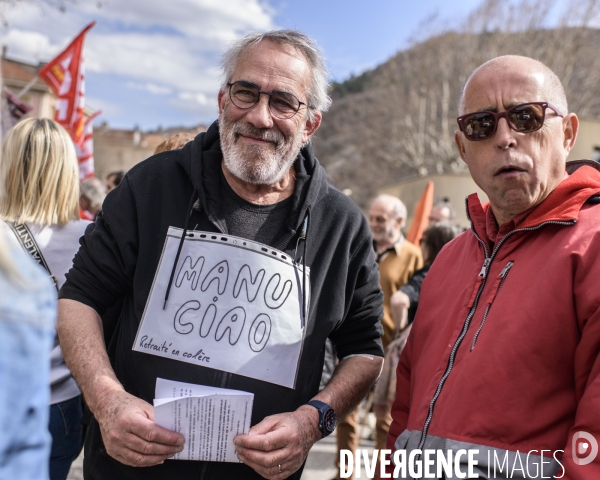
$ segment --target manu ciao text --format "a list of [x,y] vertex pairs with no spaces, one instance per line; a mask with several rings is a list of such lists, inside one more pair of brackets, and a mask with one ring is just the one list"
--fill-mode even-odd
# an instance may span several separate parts
[[[432,479],[449,477],[463,479],[480,478],[473,468],[479,464],[475,458],[480,452],[476,449],[462,449],[454,451],[450,450],[446,451],[429,449],[421,450],[411,450],[407,457],[406,450],[397,450],[392,454],[391,450],[375,450],[358,449],[355,456],[350,450],[342,449],[340,453],[340,478],[349,478],[354,474],[354,478],[361,478],[361,463],[367,478],[371,479],[376,478],[377,461],[379,460],[379,478],[410,478],[415,479],[428,478]],[[487,470],[487,478],[512,478],[517,471],[517,478],[562,478],[564,474],[564,467],[557,457],[557,452],[564,453],[560,449],[550,456],[551,450],[541,450],[541,464],[535,463],[529,465],[529,455],[540,457],[540,451],[533,450],[527,453],[527,460],[523,463],[518,451],[511,466],[507,451],[503,455],[496,452],[487,452],[487,465],[482,467],[483,471]],[[550,475],[550,466],[552,458],[562,469],[562,474],[557,476],[553,469]],[[544,452],[548,452],[547,458],[544,462]],[[548,466],[544,473],[544,465]]]

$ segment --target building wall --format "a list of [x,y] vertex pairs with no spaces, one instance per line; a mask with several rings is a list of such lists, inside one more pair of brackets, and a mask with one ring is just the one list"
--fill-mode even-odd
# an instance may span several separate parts
[[580,124],[576,142],[574,147],[569,154],[568,160],[588,159],[600,161],[600,120],[592,119],[580,119]]
[[[34,78],[41,65],[32,65],[9,59],[4,56],[1,58],[2,64],[2,86],[7,88],[16,95]],[[53,118],[56,100],[56,96],[42,80],[38,79],[29,90],[21,97],[23,101],[34,107],[24,118]]]
[[151,156],[154,151],[154,146],[126,144],[118,142],[101,141],[103,140],[97,136],[94,137],[94,165],[96,177],[104,180],[107,174],[116,170],[129,170],[130,168]]
[[[56,98],[53,93],[46,91],[40,91],[31,89],[31,90],[22,96],[22,100],[32,106],[34,108],[23,118],[53,118],[55,109]],[[13,93],[18,93],[18,89],[12,88],[8,86],[8,82],[4,83]]]
[[127,171],[134,166],[152,155],[157,146],[172,135],[179,132],[188,132],[194,135],[207,130],[206,126],[200,125],[193,127],[176,127],[168,130],[144,133],[139,130],[112,129],[105,123],[98,127],[94,128],[94,153],[95,175],[99,178],[104,180],[107,174],[117,170]]

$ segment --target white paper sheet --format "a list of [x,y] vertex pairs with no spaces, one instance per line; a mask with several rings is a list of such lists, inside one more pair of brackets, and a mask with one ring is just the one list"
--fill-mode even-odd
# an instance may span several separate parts
[[[166,306],[164,301],[182,230],[171,227],[168,232],[160,262],[133,347],[134,350],[246,376],[291,388],[295,387],[298,365],[304,337],[304,321],[302,315],[302,267],[294,263],[288,255],[265,245],[236,237],[195,231],[189,232],[182,249]],[[307,267],[305,282],[307,290],[305,297],[308,305],[310,274]]]
[[243,433],[249,433],[254,394],[246,392],[192,384],[157,378],[154,403],[155,423],[163,428],[180,433],[185,437],[184,450],[171,458],[177,460],[190,460],[240,463],[235,453],[234,436]]

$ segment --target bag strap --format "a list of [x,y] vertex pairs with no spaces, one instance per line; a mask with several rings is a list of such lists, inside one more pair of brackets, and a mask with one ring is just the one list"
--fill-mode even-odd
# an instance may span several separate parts
[[54,284],[57,291],[59,290],[56,278],[54,276],[51,272],[39,247],[33,235],[26,224],[19,224],[16,222],[6,222],[8,224],[15,234],[21,245],[33,258],[36,261],[47,271]]

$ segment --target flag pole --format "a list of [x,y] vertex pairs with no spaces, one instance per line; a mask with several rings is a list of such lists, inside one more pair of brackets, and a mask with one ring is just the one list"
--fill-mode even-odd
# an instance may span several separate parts
[[39,77],[36,75],[17,95],[19,97],[21,97],[31,89],[38,79]]

